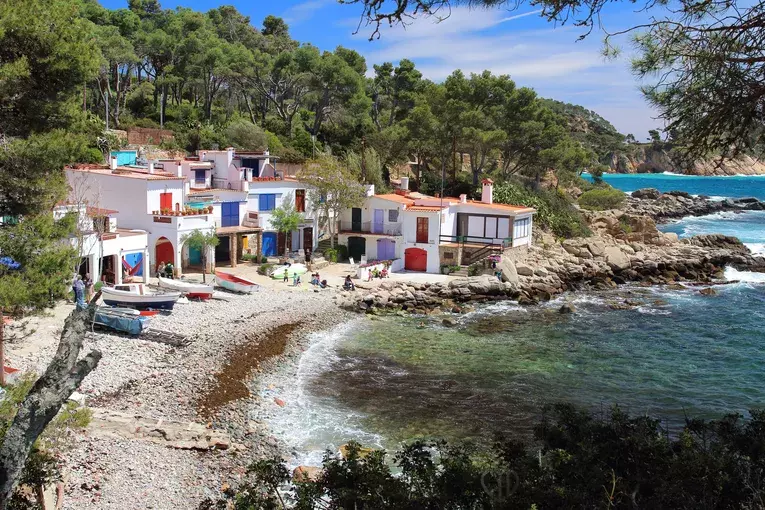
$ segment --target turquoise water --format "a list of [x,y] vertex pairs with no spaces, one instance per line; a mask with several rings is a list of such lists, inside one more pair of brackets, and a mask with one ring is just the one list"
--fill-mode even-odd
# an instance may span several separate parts
[[643,188],[656,188],[663,192],[676,190],[685,191],[694,195],[704,195],[712,197],[729,197],[733,198],[754,197],[765,201],[765,176],[746,176],[712,177],[688,176],[673,174],[604,174],[604,179],[607,183],[626,192],[630,192]]
[[[298,374],[278,391],[289,404],[268,418],[274,430],[294,450],[296,463],[318,463],[325,448],[335,449],[352,438],[373,446],[393,448],[401,441],[424,437],[489,441],[497,432],[528,437],[543,404],[565,400],[597,412],[616,403],[635,414],[646,413],[662,419],[672,432],[680,429],[686,416],[718,418],[725,413],[765,407],[765,275],[726,270],[726,276],[732,283],[716,287],[718,296],[704,297],[693,288],[676,292],[661,288],[624,288],[613,292],[570,294],[544,306],[524,308],[509,302],[480,307],[475,313],[455,317],[459,322],[455,329],[441,326],[442,317],[387,317],[375,320],[362,318],[320,335],[301,359]],[[647,186],[720,196],[765,196],[765,180],[758,178],[705,178],[655,175],[647,176],[618,176],[610,183],[628,191]],[[725,213],[683,220],[661,227],[684,236],[716,232],[739,236],[753,249],[765,247],[765,211],[739,214]],[[633,310],[612,310],[608,304],[626,299],[641,303]],[[561,316],[556,310],[564,301],[572,301],[578,313]]]

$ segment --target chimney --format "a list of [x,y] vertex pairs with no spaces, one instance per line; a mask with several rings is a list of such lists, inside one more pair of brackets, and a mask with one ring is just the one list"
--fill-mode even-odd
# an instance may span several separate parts
[[150,174],[154,174],[155,172],[155,163],[153,162],[149,162],[148,167],[148,173]]
[[366,189],[365,190],[367,198],[375,195],[375,186],[372,184],[370,184],[365,186]]
[[460,202],[461,203],[467,203],[467,196],[466,194],[462,194],[459,196]]
[[112,156],[110,159],[110,169],[112,170],[116,170],[117,168],[117,160],[116,156]]
[[400,181],[401,181],[400,185],[400,189],[404,191],[408,191],[409,187],[409,178],[407,177],[401,177]]
[[493,182],[490,178],[486,178],[482,180],[482,193],[481,202],[488,204],[493,204]]
[[175,161],[176,171],[176,177],[183,177],[183,169],[182,162],[180,161]]

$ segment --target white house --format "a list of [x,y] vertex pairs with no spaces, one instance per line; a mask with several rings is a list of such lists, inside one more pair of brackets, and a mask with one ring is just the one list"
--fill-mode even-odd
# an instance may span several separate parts
[[[185,268],[196,263],[201,256],[183,246],[183,237],[195,230],[210,230],[215,228],[215,221],[212,213],[199,209],[192,211],[188,210],[189,183],[183,175],[180,161],[166,161],[159,164],[150,163],[147,168],[117,166],[116,158],[112,158],[110,165],[82,165],[66,168],[66,174],[70,189],[69,201],[75,203],[86,203],[93,207],[108,207],[112,212],[109,217],[115,219],[121,227],[145,231],[147,235],[148,260],[144,262],[153,274],[159,263],[172,262],[178,275]],[[213,263],[215,254],[208,254],[208,260]]]
[[[281,255],[287,246],[293,252],[301,252],[306,249],[313,250],[318,241],[318,220],[313,213],[307,186],[295,179],[277,171],[277,158],[266,152],[242,152],[230,148],[223,150],[199,150],[197,158],[188,158],[181,162],[182,173],[191,183],[190,199],[193,207],[205,204],[213,205],[219,236],[235,230],[242,238],[236,247],[267,256]],[[297,230],[287,235],[277,232],[271,222],[272,211],[286,202],[293,204],[297,211],[303,213],[303,221]],[[216,258],[225,260],[229,255],[218,250]]]
[[468,265],[489,255],[511,247],[530,245],[534,208],[493,203],[493,183],[489,178],[483,181],[482,199],[478,201],[470,200],[464,195],[458,197],[434,197],[408,191],[408,179],[404,177],[400,188],[396,193],[377,195],[370,193],[362,206],[344,211],[340,218],[339,243],[348,246],[349,256],[358,261],[364,256],[369,260],[383,260],[402,259],[407,270],[437,273],[442,265]]
[[71,213],[77,214],[78,227],[76,233],[69,239],[81,259],[79,272],[83,277],[89,273],[95,279],[99,273],[103,281],[112,284],[122,284],[124,278],[148,282],[149,272],[145,268],[145,261],[149,260],[147,233],[143,230],[119,228],[115,216],[117,211],[92,207],[82,204],[63,203],[56,205],[53,211],[55,220]]

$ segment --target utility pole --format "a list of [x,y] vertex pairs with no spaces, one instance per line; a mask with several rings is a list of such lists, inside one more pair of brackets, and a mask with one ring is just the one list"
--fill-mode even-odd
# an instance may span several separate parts
[[366,182],[366,160],[365,156],[366,142],[366,137],[362,135],[361,142],[361,178],[362,182]]

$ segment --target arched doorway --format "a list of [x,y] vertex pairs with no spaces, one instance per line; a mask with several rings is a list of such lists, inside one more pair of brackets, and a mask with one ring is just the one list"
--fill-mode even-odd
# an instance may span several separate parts
[[366,238],[362,237],[348,237],[348,254],[349,258],[353,258],[355,262],[359,262],[361,260],[361,256],[366,254]]
[[158,239],[155,246],[155,271],[159,264],[169,262],[175,265],[175,251],[172,242],[164,236]]
[[405,269],[412,271],[427,271],[427,253],[424,249],[416,248],[409,248],[405,250]]

